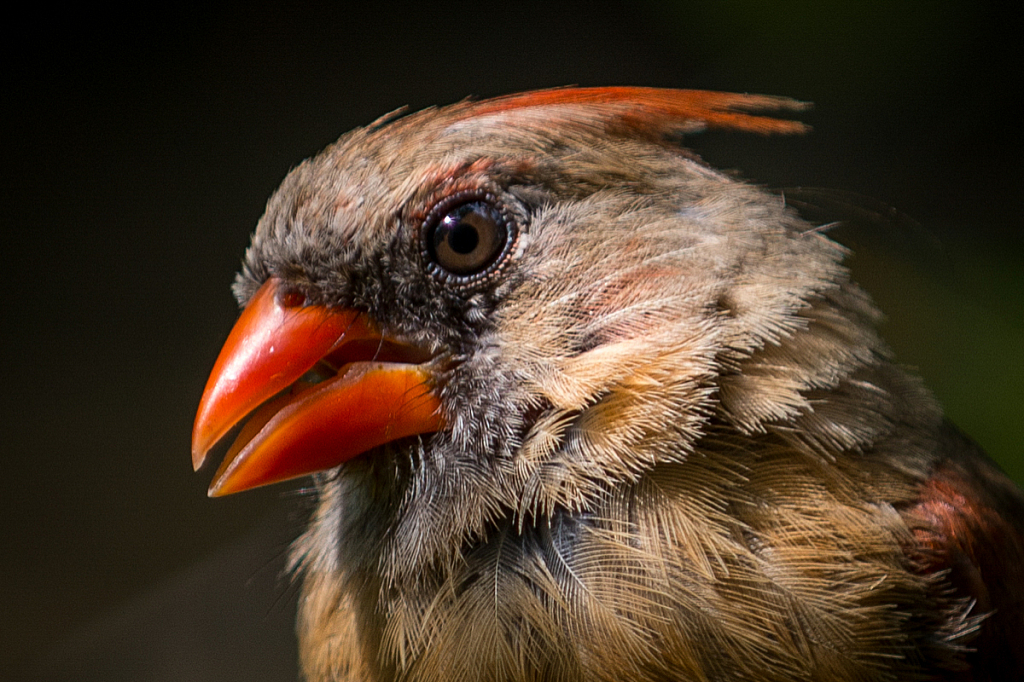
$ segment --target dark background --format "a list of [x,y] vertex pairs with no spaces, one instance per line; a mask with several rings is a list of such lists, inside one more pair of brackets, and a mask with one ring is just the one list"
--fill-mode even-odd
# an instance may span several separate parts
[[630,84],[783,94],[814,102],[809,137],[772,140],[715,133],[687,140],[712,163],[773,187],[826,187],[872,198],[850,201],[865,218],[835,234],[858,249],[853,269],[890,317],[883,330],[904,363],[917,367],[953,417],[1019,481],[1024,480],[1024,237],[1022,233],[1019,26],[993,4],[963,0],[748,2],[731,3],[633,2],[618,8],[593,3],[424,6],[403,10],[354,10],[250,5],[193,13],[154,9],[138,15],[37,8],[33,21],[5,21],[0,254],[3,266],[0,527],[0,676],[10,680],[47,674],[53,679],[295,679],[291,625],[294,591],[276,580],[282,549],[298,529],[296,484],[215,500],[205,498],[211,471],[192,474],[189,462],[190,423],[208,372],[237,312],[228,287],[267,197],[290,168],[346,131],[400,106],[424,106],[547,86]]

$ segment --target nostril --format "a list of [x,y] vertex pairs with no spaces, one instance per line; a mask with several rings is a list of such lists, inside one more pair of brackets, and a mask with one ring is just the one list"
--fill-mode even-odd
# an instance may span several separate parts
[[289,308],[295,308],[303,306],[306,301],[306,296],[300,292],[296,291],[286,291],[278,293],[278,302],[282,307]]

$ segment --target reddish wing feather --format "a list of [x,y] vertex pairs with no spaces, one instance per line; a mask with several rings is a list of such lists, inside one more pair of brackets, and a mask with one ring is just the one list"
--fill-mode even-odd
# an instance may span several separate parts
[[810,127],[798,121],[755,115],[761,112],[793,112],[806,110],[810,104],[783,97],[690,90],[681,90],[635,87],[603,87],[599,88],[562,88],[536,91],[494,98],[470,105],[461,118],[478,117],[540,107],[562,109],[568,114],[576,113],[602,121],[610,130],[661,137],[668,134],[696,132],[706,128],[731,130],[764,134],[793,134],[806,132]]
[[975,600],[974,614],[990,614],[981,624],[980,633],[967,644],[980,655],[970,657],[972,681],[1024,680],[1024,509],[1024,495],[985,457],[974,443],[955,431],[951,436],[947,455],[922,488],[921,496],[909,513],[918,523],[916,534],[927,571],[945,571],[956,595]]

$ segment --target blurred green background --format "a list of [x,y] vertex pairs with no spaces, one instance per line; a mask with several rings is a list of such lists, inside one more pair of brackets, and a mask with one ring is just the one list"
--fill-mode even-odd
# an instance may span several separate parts
[[996,2],[953,1],[664,2],[473,5],[424,4],[405,9],[354,9],[306,4],[221,6],[200,12],[154,8],[140,14],[30,8],[33,17],[4,24],[2,219],[4,385],[0,422],[3,451],[0,666],[8,679],[294,679],[293,590],[275,580],[285,543],[300,527],[301,501],[287,485],[220,500],[205,498],[210,471],[192,475],[188,455],[191,420],[208,371],[237,313],[228,288],[264,202],[288,169],[350,129],[405,104],[413,108],[546,86],[628,84],[782,94],[813,102],[813,133],[797,140],[714,134],[688,140],[709,162],[774,188],[831,188],[844,194],[821,218],[862,215],[834,235],[857,250],[850,265],[889,316],[883,330],[902,362],[917,368],[957,423],[980,442],[1018,482],[1024,481],[1024,235],[1022,231],[1019,22]]

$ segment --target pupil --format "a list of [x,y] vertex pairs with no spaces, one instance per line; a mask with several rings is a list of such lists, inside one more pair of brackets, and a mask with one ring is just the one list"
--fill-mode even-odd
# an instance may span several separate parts
[[449,235],[448,242],[453,251],[460,254],[467,254],[472,253],[479,243],[479,236],[476,229],[464,221],[460,221],[452,230]]

